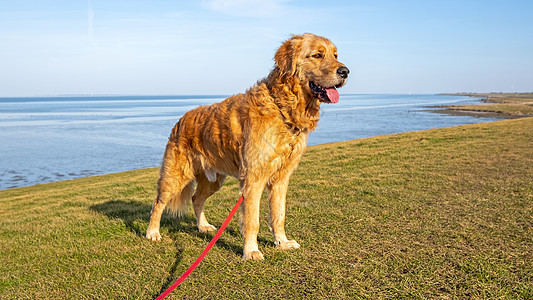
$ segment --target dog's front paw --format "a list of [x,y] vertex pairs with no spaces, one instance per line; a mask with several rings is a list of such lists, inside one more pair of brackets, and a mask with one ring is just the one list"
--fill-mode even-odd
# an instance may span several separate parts
[[248,252],[245,252],[243,256],[243,259],[246,260],[264,260],[263,254],[259,251],[252,251]]
[[296,249],[300,248],[300,246],[295,240],[291,240],[283,241],[279,240],[281,241],[277,241],[276,244],[277,248],[278,248],[282,250]]
[[159,241],[161,240],[161,236],[158,230],[153,230],[155,231],[148,231],[146,235],[146,238],[152,241]]
[[201,233],[205,233],[212,232],[216,231],[217,229],[216,227],[210,224],[205,225],[199,226],[198,227],[198,228]]

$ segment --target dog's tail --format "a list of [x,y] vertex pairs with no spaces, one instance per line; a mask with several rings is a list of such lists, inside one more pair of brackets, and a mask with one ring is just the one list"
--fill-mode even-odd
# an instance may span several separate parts
[[166,208],[172,215],[181,217],[187,214],[187,209],[195,190],[194,187],[195,182],[191,180],[185,187],[182,191],[175,194],[171,199],[167,205]]
[[[162,192],[163,190],[172,191],[173,195],[167,204],[166,209],[174,215],[182,216],[186,214],[188,205],[195,190],[195,181],[187,175],[190,171],[188,159],[176,157],[178,155],[177,146],[179,138],[180,126],[180,119],[173,128],[169,137],[163,160],[163,164],[160,171],[160,178],[158,182],[158,192]],[[179,169],[182,169],[179,177],[173,174],[176,170],[175,164],[179,164]]]

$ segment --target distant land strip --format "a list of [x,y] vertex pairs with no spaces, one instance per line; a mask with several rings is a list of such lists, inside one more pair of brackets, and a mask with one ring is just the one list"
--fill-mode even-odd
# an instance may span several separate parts
[[433,112],[457,115],[464,115],[482,117],[497,117],[509,119],[528,117],[533,117],[533,93],[457,93],[453,94],[443,94],[446,95],[461,96],[480,97],[484,103],[475,105],[452,105],[434,106],[438,108],[443,108],[440,110],[436,110]]

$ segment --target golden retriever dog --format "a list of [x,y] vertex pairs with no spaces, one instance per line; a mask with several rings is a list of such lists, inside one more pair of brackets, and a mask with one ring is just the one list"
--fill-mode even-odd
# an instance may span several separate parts
[[207,221],[203,208],[206,199],[222,187],[227,174],[239,180],[241,193],[244,199],[240,212],[240,226],[244,241],[243,256],[244,260],[257,260],[264,259],[258,247],[259,216],[260,200],[263,190],[267,187],[270,212],[269,223],[276,247],[280,249],[296,249],[301,246],[295,241],[287,238],[284,227],[285,217],[286,195],[290,177],[298,164],[307,144],[308,134],[316,128],[319,119],[321,103],[335,103],[339,101],[339,94],[336,88],[343,86],[347,80],[349,69],[337,60],[337,50],[334,44],[324,37],[308,33],[301,35],[296,35],[284,42],[275,54],[275,65],[270,74],[244,93],[232,96],[219,103],[199,107],[186,113],[172,129],[165,151],[158,182],[157,197],[154,201],[146,238],[155,241],[162,239],[159,232],[161,216],[166,207],[175,213],[184,209],[191,197],[199,231],[208,233],[217,229]]

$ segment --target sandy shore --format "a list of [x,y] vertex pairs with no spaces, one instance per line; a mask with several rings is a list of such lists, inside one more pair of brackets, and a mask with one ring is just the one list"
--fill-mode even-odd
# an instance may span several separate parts
[[469,116],[483,118],[493,118],[510,119],[521,118],[526,116],[515,116],[501,113],[497,112],[487,111],[473,111],[469,110],[451,109],[446,106],[434,106],[431,108],[442,108],[437,110],[427,110],[431,112],[456,116]]
[[467,96],[481,98],[483,104],[473,105],[456,105],[434,106],[431,108],[442,108],[438,110],[432,110],[432,112],[460,116],[489,117],[493,118],[512,119],[528,117],[533,117],[533,93],[459,93],[455,94],[447,94],[445,95],[462,96]]

